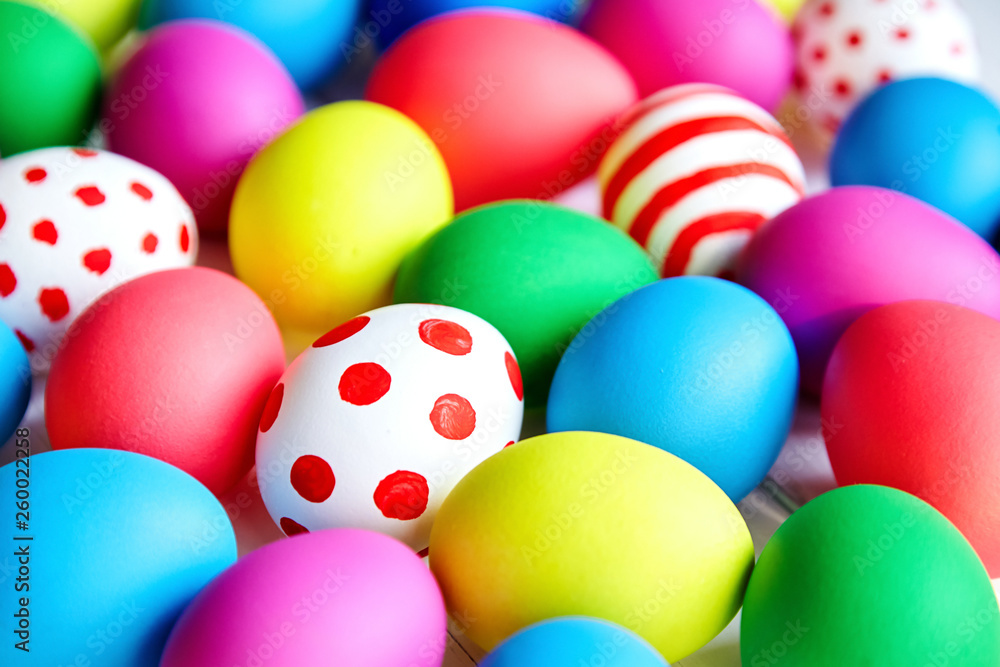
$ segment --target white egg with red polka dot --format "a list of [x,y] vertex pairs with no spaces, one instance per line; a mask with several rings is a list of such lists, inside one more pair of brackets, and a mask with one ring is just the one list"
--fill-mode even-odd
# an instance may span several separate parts
[[197,233],[192,212],[173,185],[159,173],[130,159],[109,152],[89,149],[57,147],[27,152],[0,160],[0,319],[14,331],[28,352],[34,373],[47,371],[72,321],[104,293],[134,277],[156,271],[193,265],[197,252]]
[[457,482],[473,468],[518,439],[523,417],[523,388],[519,368],[509,344],[493,326],[473,314],[455,308],[422,304],[400,304],[375,310],[353,319],[322,336],[290,365],[272,392],[261,417],[256,450],[257,479],[267,510],[287,535],[327,528],[361,528],[389,534],[419,551],[427,548],[431,526],[438,507]]
[[796,49],[795,91],[799,102],[806,105],[802,110],[825,135],[833,134],[857,103],[879,86],[894,80],[922,76],[937,76],[968,83],[978,82],[980,74],[980,62],[971,23],[961,6],[954,0],[810,0],[799,10],[792,28]]

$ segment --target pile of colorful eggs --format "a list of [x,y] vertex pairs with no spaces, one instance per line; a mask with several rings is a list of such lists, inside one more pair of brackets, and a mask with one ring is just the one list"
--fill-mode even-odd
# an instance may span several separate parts
[[[1000,261],[1000,107],[983,91],[972,20],[954,0],[510,0],[485,4],[467,0],[0,0],[0,443],[0,616],[4,617],[0,664],[54,667],[458,667],[650,667],[689,663],[717,667],[995,667],[1000,664],[1000,610],[990,577],[1000,579]],[[769,478],[799,415],[817,413],[836,488],[797,505]],[[763,494],[788,510],[769,531],[751,520]],[[733,625],[740,638],[698,653]],[[827,167],[804,167],[805,156],[827,156]]]

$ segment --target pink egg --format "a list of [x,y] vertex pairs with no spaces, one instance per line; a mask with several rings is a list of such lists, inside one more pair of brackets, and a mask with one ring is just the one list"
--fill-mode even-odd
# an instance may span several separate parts
[[749,242],[737,271],[737,279],[773,305],[790,330],[799,355],[803,389],[818,395],[829,356],[842,333],[862,314],[881,305],[914,298],[941,301],[967,307],[1000,320],[1000,256],[987,242],[952,217],[908,195],[876,187],[854,186],[835,188],[797,204],[763,225]]
[[267,397],[284,368],[284,351],[279,331],[266,305],[247,287],[229,275],[203,267],[154,272],[126,283],[109,292],[83,312],[66,334],[66,343],[53,362],[45,393],[46,424],[53,448],[98,447],[127,450],[161,459],[191,474],[218,495],[228,489],[252,466],[256,429]]
[[382,667],[440,667],[446,646],[446,613],[441,593],[427,566],[409,548],[387,536],[360,530],[340,529],[322,531],[282,540],[250,553],[207,586],[190,605],[172,631],[159,667],[227,667],[234,665],[277,667],[305,667],[315,665]]
[[691,82],[713,83],[726,86],[771,112],[776,108],[790,85],[793,66],[792,45],[788,29],[773,13],[754,0],[708,0],[686,1],[642,0],[595,0],[583,20],[581,29],[616,54],[636,79],[642,96],[647,96],[664,87]]
[[170,22],[152,30],[114,78],[106,97],[100,127],[111,149],[158,170],[172,181],[193,209],[202,232],[225,232],[229,207],[236,181],[253,154],[305,111],[301,95],[286,69],[263,44],[246,32],[222,22],[193,20]]

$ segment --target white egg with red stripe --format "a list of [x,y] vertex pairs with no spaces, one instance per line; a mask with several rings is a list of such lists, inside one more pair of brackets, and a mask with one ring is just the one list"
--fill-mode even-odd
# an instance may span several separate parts
[[806,105],[812,123],[827,137],[835,133],[850,111],[873,90],[889,81],[920,76],[936,76],[974,84],[980,80],[980,61],[970,20],[959,3],[954,0],[808,0],[796,15],[792,30],[796,61],[794,88],[799,102]]
[[366,313],[330,331],[294,360],[282,376],[264,408],[257,440],[256,461],[258,481],[267,510],[287,535],[326,528],[359,528],[382,532],[403,541],[419,552],[428,546],[430,529],[438,507],[456,483],[473,467],[518,439],[523,416],[523,387],[517,362],[507,341],[491,324],[468,312],[444,306],[402,303]]
[[155,271],[193,265],[197,252],[197,233],[192,211],[172,184],[158,172],[135,161],[110,152],[80,148],[53,147],[28,152],[0,159],[0,319],[15,331],[28,352],[34,373],[47,371],[71,322],[103,293],[132,278]]
[[760,224],[799,201],[804,196],[805,178],[803,166],[779,123],[764,109],[724,88],[706,84],[687,84],[666,89],[640,102],[621,119],[622,130],[602,160],[598,173],[605,217],[629,233],[650,252],[665,277],[681,275],[725,275],[732,267],[732,262]]

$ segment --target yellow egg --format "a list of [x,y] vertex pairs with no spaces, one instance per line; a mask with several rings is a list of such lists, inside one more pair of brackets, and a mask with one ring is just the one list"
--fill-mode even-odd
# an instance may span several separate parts
[[264,149],[250,162],[237,187],[230,215],[229,242],[235,273],[268,303],[282,327],[312,339],[357,314],[391,303],[391,284],[404,256],[427,236],[448,222],[453,214],[453,195],[447,168],[432,141],[414,122],[395,110],[370,102],[348,101],[314,109]]
[[545,435],[519,442],[480,464],[457,485],[441,506],[431,533],[430,563],[444,593],[449,608],[471,639],[488,651],[517,630],[548,618],[571,615],[593,616],[617,623],[643,636],[673,664],[707,643],[729,623],[741,605],[754,557],[751,536],[738,510],[719,487],[692,466],[662,450],[626,438],[598,433],[566,432]]
[[762,0],[762,4],[770,7],[774,9],[785,19],[789,22],[793,20],[800,7],[804,4],[805,0]]
[[138,13],[142,0],[21,0],[29,4],[39,6],[59,16],[89,35],[100,51],[105,51],[112,46],[136,25]]

